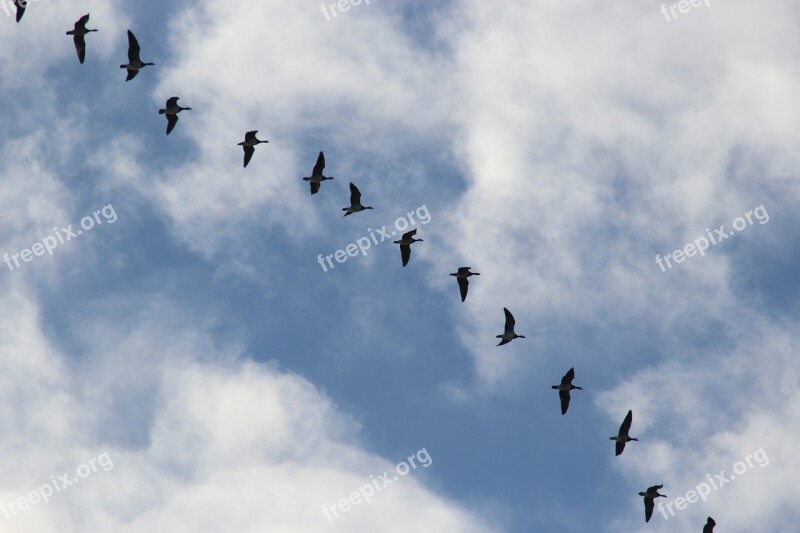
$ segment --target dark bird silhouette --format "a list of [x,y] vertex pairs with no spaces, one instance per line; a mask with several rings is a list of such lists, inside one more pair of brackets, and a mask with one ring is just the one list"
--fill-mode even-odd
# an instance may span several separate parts
[[572,382],[575,376],[574,366],[562,377],[560,385],[555,385],[551,388],[558,390],[561,403],[561,411],[562,415],[566,414],[570,401],[570,390],[583,390],[582,387],[574,386]]
[[126,64],[120,65],[120,68],[127,69],[127,76],[126,81],[129,81],[135,78],[139,71],[146,66],[155,65],[155,63],[149,62],[142,62],[140,59],[140,47],[136,38],[132,32],[128,29],[127,33],[129,46],[128,47],[128,63]]
[[628,435],[632,422],[632,410],[629,410],[619,429],[618,435],[610,437],[610,440],[616,440],[616,456],[618,456],[624,451],[626,443],[632,441],[638,441],[638,438],[632,438]]
[[95,29],[87,29],[86,26],[91,15],[87,14],[74,23],[74,29],[66,32],[66,35],[72,35],[74,44],[78,57],[80,63],[83,64],[85,59],[86,46],[85,41],[85,35],[90,32],[95,32],[99,30]]
[[497,346],[503,345],[508,343],[517,338],[526,338],[522,335],[517,335],[514,331],[515,324],[515,320],[513,316],[510,311],[506,308],[504,308],[505,318],[505,324],[504,333],[495,337],[502,339]]
[[159,110],[159,114],[165,114],[168,121],[166,132],[168,136],[178,122],[178,112],[185,110],[190,110],[193,108],[187,107],[182,107],[177,103],[180,97],[174,96],[167,100],[165,108]]
[[243,167],[246,168],[250,161],[255,150],[255,146],[262,143],[270,143],[266,140],[258,140],[256,137],[258,130],[253,130],[246,133],[245,140],[237,144],[243,147],[244,153]]
[[19,23],[24,15],[26,8],[27,2],[23,5],[21,0],[12,0],[16,8],[16,22]]
[[324,153],[321,151],[318,156],[317,161],[312,171],[312,175],[309,177],[303,177],[302,179],[310,182],[311,195],[315,194],[319,191],[322,181],[336,179],[332,177],[325,177],[323,174],[325,163]]
[[713,518],[709,517],[707,517],[707,521],[703,529],[703,533],[713,533],[713,530],[716,524],[716,523]]
[[645,514],[646,522],[649,522],[652,516],[653,511],[654,507],[654,499],[658,497],[666,497],[666,495],[660,494],[657,491],[663,488],[663,484],[649,487],[646,492],[639,492],[639,496],[643,496],[645,509]]
[[471,267],[459,267],[458,271],[455,273],[448,274],[456,277],[459,286],[462,303],[466,298],[469,284],[468,277],[476,275],[480,275],[480,273],[476,273],[470,272]]
[[344,215],[345,217],[351,214],[363,211],[369,209],[373,209],[373,207],[361,205],[361,194],[358,188],[350,181],[349,187],[351,192],[350,199],[350,206],[342,209],[345,213]]
[[400,248],[403,268],[408,264],[410,258],[411,250],[410,246],[415,242],[423,242],[423,239],[415,239],[414,237],[417,232],[416,228],[408,232],[404,233],[401,239],[393,242],[400,245]]

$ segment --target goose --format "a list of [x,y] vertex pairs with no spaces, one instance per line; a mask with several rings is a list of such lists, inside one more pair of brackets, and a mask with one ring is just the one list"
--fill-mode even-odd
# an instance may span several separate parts
[[497,335],[496,338],[500,338],[501,340],[497,347],[508,343],[517,338],[526,338],[522,335],[518,335],[514,332],[515,320],[513,316],[510,311],[506,308],[504,308],[505,318],[505,324],[504,333],[501,335]]
[[321,151],[318,156],[317,161],[312,171],[312,176],[308,177],[303,177],[302,179],[310,182],[311,195],[315,194],[319,191],[322,181],[336,179],[332,177],[325,177],[323,174],[325,163],[324,153]]
[[26,10],[27,0],[23,4],[23,0],[12,0],[16,8],[16,21],[18,24],[21,20]]
[[649,487],[646,492],[639,492],[639,496],[643,496],[645,508],[645,512],[646,522],[649,522],[652,516],[653,511],[654,507],[654,499],[658,497],[667,497],[666,495],[660,494],[657,491],[663,488],[663,484]]
[[373,207],[361,205],[361,194],[358,188],[351,182],[349,184],[351,193],[350,198],[350,202],[351,206],[341,209],[346,212],[344,215],[345,217],[351,214],[363,211],[369,209],[373,209]]
[[415,239],[414,237],[417,231],[416,227],[414,230],[404,233],[401,239],[393,242],[400,245],[401,256],[402,260],[403,268],[408,264],[410,257],[411,250],[410,246],[415,242],[423,242],[423,239]]
[[561,409],[562,415],[566,414],[570,401],[570,390],[583,390],[582,387],[572,385],[572,382],[575,376],[574,366],[562,377],[560,385],[555,385],[551,388],[559,391],[559,395],[561,402]]
[[167,100],[165,108],[159,110],[159,114],[165,114],[168,121],[166,132],[168,136],[178,122],[178,113],[183,110],[190,110],[193,108],[187,107],[182,107],[177,103],[180,97],[174,96]]
[[78,57],[80,63],[83,64],[85,59],[86,46],[85,43],[85,35],[90,32],[97,32],[97,29],[87,29],[86,26],[91,15],[87,14],[74,23],[74,29],[66,32],[66,35],[72,35],[74,44]]
[[461,298],[462,302],[464,302],[467,295],[469,283],[468,281],[468,277],[476,275],[480,275],[480,273],[476,273],[470,272],[471,267],[459,267],[458,271],[455,273],[448,274],[456,277],[459,286]]
[[707,517],[707,521],[703,529],[703,533],[713,533],[713,530],[716,525],[716,523],[713,518],[709,517]]
[[256,137],[258,130],[247,131],[244,141],[237,144],[243,147],[244,153],[243,167],[246,168],[250,161],[255,150],[255,146],[262,143],[269,143],[269,140],[258,140]]
[[629,437],[628,433],[632,423],[632,410],[629,410],[619,429],[618,435],[610,437],[610,440],[616,440],[616,456],[619,456],[624,451],[626,443],[632,441],[638,441],[638,439]]
[[126,64],[120,65],[120,68],[127,69],[128,74],[126,80],[129,81],[135,78],[139,71],[146,66],[155,65],[155,63],[149,62],[142,62],[140,59],[140,47],[136,38],[132,32],[128,29],[127,33],[129,46],[128,47],[128,58],[129,62]]

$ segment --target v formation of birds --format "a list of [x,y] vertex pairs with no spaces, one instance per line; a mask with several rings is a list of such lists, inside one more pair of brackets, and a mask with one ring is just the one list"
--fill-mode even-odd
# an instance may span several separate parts
[[[156,64],[151,62],[143,62],[140,58],[140,46],[134,34],[128,29],[128,63],[119,66],[127,71],[126,81],[132,81],[144,67]],[[99,30],[86,28],[90,15],[86,13],[75,22],[73,30],[67,31],[67,35],[73,36],[73,42],[80,64],[84,63],[86,55],[86,35]],[[558,390],[562,415],[566,414],[570,405],[571,391],[584,389],[572,383],[575,377],[575,370],[573,366],[564,374],[559,385],[553,385],[552,389]],[[301,178],[309,183],[311,195],[317,194],[320,190],[322,182],[336,178],[323,176],[325,165],[325,154],[320,151],[310,176]],[[609,438],[615,441],[615,453],[617,457],[622,454],[627,443],[639,440],[629,436],[634,414],[629,410],[619,429],[618,434]],[[168,99],[164,108],[159,110],[159,114],[166,114],[167,122],[166,135],[170,134],[176,126],[179,112],[193,109],[178,105],[179,97],[173,96]],[[258,144],[266,144],[270,141],[257,139],[258,129],[246,132],[244,141],[238,143],[244,150],[243,167],[247,167],[251,160]],[[403,234],[401,239],[392,242],[399,245],[403,268],[409,263],[412,244],[424,241],[416,238],[417,228]],[[645,521],[649,522],[653,513],[655,499],[667,496],[659,493],[664,485],[655,485],[638,494],[643,497],[645,509]],[[515,333],[515,319],[508,309],[504,308],[505,321],[504,332],[496,337],[501,340],[497,346],[505,345],[516,339],[526,337]],[[479,276],[479,272],[471,272],[471,267],[458,267],[457,272],[449,274],[457,279],[462,303],[466,300],[469,284],[468,277]],[[361,192],[351,181],[350,186],[350,206],[342,209],[345,217],[374,207],[361,205]],[[16,11],[16,23],[20,22],[26,10],[25,3],[14,0]],[[709,516],[703,528],[703,533],[712,533],[716,522]]]

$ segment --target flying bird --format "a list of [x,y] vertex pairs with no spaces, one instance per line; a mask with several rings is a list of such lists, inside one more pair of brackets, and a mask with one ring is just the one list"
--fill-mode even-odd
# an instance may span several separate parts
[[422,239],[415,239],[414,236],[417,231],[416,227],[415,229],[408,232],[404,233],[401,239],[393,242],[400,245],[401,256],[402,260],[403,268],[408,264],[410,257],[411,250],[410,246],[415,242],[422,242]]
[[322,181],[336,179],[332,177],[325,177],[323,174],[325,163],[324,153],[321,151],[318,156],[318,158],[310,177],[303,177],[302,179],[310,182],[311,195],[315,194],[319,191]]
[[350,206],[342,209],[345,213],[344,215],[345,217],[351,214],[363,211],[369,209],[373,209],[373,207],[367,206],[362,206],[361,201],[361,194],[358,188],[350,181],[349,187],[351,192],[350,199]]
[[132,32],[128,29],[127,33],[129,46],[128,47],[128,63],[126,64],[120,65],[120,68],[127,69],[127,76],[126,81],[129,81],[135,78],[139,71],[146,66],[155,65],[153,62],[142,62],[140,59],[140,47],[136,38]]
[[703,529],[703,533],[713,533],[713,530],[716,524],[716,523],[713,518],[709,517],[707,517],[707,521]]
[[469,284],[468,277],[476,275],[480,275],[480,273],[476,273],[470,272],[471,267],[459,267],[458,271],[455,273],[448,274],[456,277],[459,286],[462,303],[466,298]]
[[23,1],[24,0],[12,0],[16,8],[16,21],[18,24],[21,20],[25,12],[27,4],[27,0]]
[[505,318],[505,324],[504,333],[501,335],[497,335],[496,338],[500,338],[501,340],[497,346],[503,345],[508,343],[517,338],[526,338],[522,335],[518,335],[514,332],[515,320],[513,316],[510,311],[506,308],[504,308]]
[[91,15],[87,14],[74,23],[74,29],[66,32],[66,35],[72,35],[74,44],[78,57],[80,63],[83,64],[85,59],[86,48],[85,39],[85,35],[90,32],[95,32],[99,30],[95,29],[87,29],[86,26]]
[[629,432],[632,422],[632,410],[629,410],[619,429],[618,435],[610,437],[610,440],[616,440],[616,456],[619,456],[624,451],[626,443],[632,441],[638,441],[638,439],[629,437]]
[[561,411],[562,415],[566,414],[570,401],[570,390],[583,390],[582,387],[574,386],[572,382],[575,376],[574,366],[562,377],[560,385],[555,385],[551,388],[558,390],[561,403]]
[[645,512],[646,522],[649,522],[652,516],[653,511],[654,507],[654,499],[658,497],[666,497],[666,495],[660,494],[657,491],[663,488],[663,484],[649,487],[646,492],[639,492],[639,496],[643,496],[645,508]]
[[168,121],[166,132],[168,136],[178,122],[178,112],[185,110],[191,110],[191,107],[182,107],[177,103],[180,97],[174,96],[167,100],[165,108],[159,110],[159,114],[165,114]]
[[262,143],[270,143],[266,140],[258,140],[256,137],[258,130],[253,130],[246,133],[245,140],[237,144],[243,147],[244,153],[243,167],[246,168],[250,161],[255,150],[255,146]]

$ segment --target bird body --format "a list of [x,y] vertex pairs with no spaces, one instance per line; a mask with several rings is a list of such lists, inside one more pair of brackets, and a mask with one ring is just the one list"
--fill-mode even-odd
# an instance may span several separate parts
[[508,343],[517,338],[526,338],[522,335],[517,335],[514,330],[515,324],[515,320],[513,316],[510,311],[506,308],[504,308],[505,318],[505,322],[504,333],[495,337],[501,339],[500,343],[497,346],[503,345]]
[[159,110],[159,114],[166,114],[168,122],[166,133],[168,136],[178,122],[178,113],[184,110],[191,110],[191,107],[181,107],[178,103],[179,97],[175,96],[168,99],[164,108]]
[[87,29],[86,26],[89,20],[90,15],[86,14],[74,23],[74,27],[73,30],[67,31],[65,35],[72,35],[74,44],[79,61],[82,65],[84,63],[86,46],[85,43],[85,36],[87,33],[99,31],[96,29]]
[[558,390],[561,403],[561,409],[562,415],[566,414],[570,401],[570,390],[583,390],[581,387],[571,384],[575,376],[574,366],[562,377],[560,385],[553,385],[552,388]]
[[247,131],[245,136],[245,140],[237,144],[243,147],[244,152],[243,167],[247,167],[252,157],[255,150],[255,146],[262,143],[269,143],[269,140],[259,140],[256,135],[258,130]]
[[125,81],[129,81],[135,78],[139,71],[146,66],[155,65],[153,62],[142,62],[140,58],[140,47],[136,38],[132,32],[128,29],[128,63],[126,64],[120,65],[120,68],[127,69],[128,75]]
[[619,429],[618,435],[610,437],[610,440],[616,441],[616,456],[618,456],[624,451],[626,443],[632,441],[638,441],[638,439],[630,437],[628,434],[632,423],[632,410],[629,410],[624,420]]
[[408,232],[404,233],[401,239],[393,242],[394,243],[400,245],[402,264],[404,268],[408,264],[410,257],[411,249],[411,245],[415,242],[423,242],[423,239],[415,239],[414,237],[417,231],[416,227],[415,229]]
[[351,182],[349,185],[351,193],[350,198],[350,207],[346,207],[342,209],[346,213],[342,216],[347,216],[351,214],[359,212],[370,209],[374,207],[366,206],[361,205],[361,194],[358,188]]
[[323,151],[320,151],[317,161],[312,171],[312,175],[308,177],[303,177],[303,181],[309,181],[310,185],[311,195],[316,194],[319,190],[322,182],[326,180],[333,180],[333,177],[326,177],[322,174],[325,167],[325,159]]
[[449,274],[450,275],[456,277],[459,286],[461,298],[461,301],[464,302],[466,298],[469,284],[468,279],[471,276],[480,275],[480,273],[476,273],[470,272],[471,267],[459,267],[458,272]]

